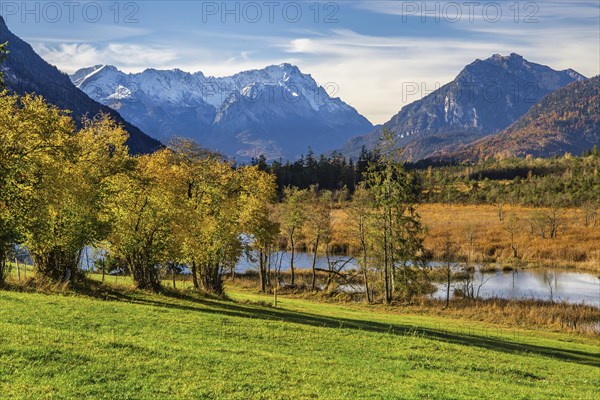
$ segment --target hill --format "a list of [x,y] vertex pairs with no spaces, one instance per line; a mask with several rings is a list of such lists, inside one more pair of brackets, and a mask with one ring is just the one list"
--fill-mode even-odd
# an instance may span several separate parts
[[[536,157],[544,157],[561,156],[567,153],[579,155],[595,146],[600,146],[600,75],[588,80],[573,83],[547,96],[532,108],[529,112],[508,128],[499,134],[480,140],[448,155],[451,158],[463,161],[474,161],[492,158],[503,158],[531,156]],[[440,153],[437,157],[444,157]]]
[[235,302],[180,295],[176,297],[117,290],[98,294],[101,299],[87,297],[8,292],[0,292],[0,374],[0,391],[4,398],[154,398],[289,399],[466,398],[493,399],[499,396],[517,398],[595,398],[598,366],[597,349],[592,339],[557,334],[509,329],[441,317],[396,314],[374,308],[323,304],[302,300],[282,298],[278,309],[259,305],[257,301],[269,301],[268,297],[233,291]]

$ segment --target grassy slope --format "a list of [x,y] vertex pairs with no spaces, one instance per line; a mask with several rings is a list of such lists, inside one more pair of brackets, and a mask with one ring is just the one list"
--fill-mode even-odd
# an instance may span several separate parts
[[452,319],[389,313],[382,309],[316,303],[304,300],[281,298],[279,309],[257,305],[271,299],[248,292],[231,292],[232,302],[183,296],[178,298],[123,291],[112,291],[91,297],[0,292],[0,393],[2,398],[98,398],[114,399],[165,398],[271,398],[284,399],[327,398],[331,399],[486,398],[567,398],[590,399],[600,396],[600,365],[597,342],[589,338],[551,333],[516,331]]

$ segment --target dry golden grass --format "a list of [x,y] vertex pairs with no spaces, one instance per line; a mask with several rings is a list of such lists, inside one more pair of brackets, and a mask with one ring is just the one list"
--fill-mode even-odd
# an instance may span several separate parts
[[584,334],[597,336],[599,334],[597,324],[600,317],[600,310],[592,306],[561,303],[552,303],[548,301],[531,300],[484,299],[476,301],[460,298],[451,300],[449,307],[445,308],[443,300],[435,300],[423,298],[419,304],[409,304],[402,308],[412,313],[425,315],[448,316],[459,319],[476,321],[480,321],[500,326],[509,326],[514,328],[535,329],[545,329],[549,330]]
[[[500,220],[497,206],[491,205],[462,205],[424,204],[418,206],[418,211],[422,218],[422,223],[427,229],[425,240],[426,249],[431,252],[434,258],[439,258],[447,235],[461,247],[460,258],[467,259],[469,251],[468,231],[473,230],[472,262],[497,262],[510,265],[518,262],[528,266],[552,266],[582,269],[600,273],[600,222],[593,226],[584,227],[582,211],[575,209],[560,209],[559,214],[560,224],[557,233],[557,237],[553,239],[540,237],[537,233],[531,233],[530,219],[533,211],[551,212],[547,209],[537,209],[518,206],[503,206],[504,220]],[[334,223],[333,245],[341,246],[348,244],[351,250],[357,248],[351,233],[348,232],[347,212],[336,209],[333,213]],[[519,261],[514,259],[510,244],[510,235],[507,229],[510,213],[516,216],[515,243],[518,248]]]
[[508,231],[509,215],[514,214],[516,218],[516,228],[515,240],[521,260],[530,265],[553,265],[565,267],[573,267],[600,272],[600,225],[584,227],[582,212],[575,209],[563,209],[559,211],[560,225],[555,239],[543,238],[536,233],[532,233],[530,223],[531,213],[536,210],[550,213],[551,210],[503,206],[504,220],[500,221],[497,207],[487,205],[473,206],[426,204],[419,207],[423,222],[428,230],[425,240],[426,247],[433,251],[434,255],[440,254],[446,235],[450,234],[451,239],[461,245],[463,256],[467,256],[469,246],[468,233],[471,229],[473,233],[473,261],[514,262],[510,242],[510,235]]

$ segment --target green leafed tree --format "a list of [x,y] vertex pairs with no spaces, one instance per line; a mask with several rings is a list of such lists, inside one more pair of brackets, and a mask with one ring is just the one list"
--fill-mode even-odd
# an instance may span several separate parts
[[383,286],[384,300],[388,305],[393,300],[397,275],[399,265],[405,264],[409,261],[415,261],[422,249],[422,236],[423,230],[420,222],[420,218],[415,209],[416,199],[418,188],[415,184],[412,176],[406,170],[401,158],[402,152],[396,145],[395,137],[390,131],[385,130],[378,146],[379,158],[377,162],[370,163],[366,175],[365,185],[370,193],[374,210],[371,214],[371,223],[370,236],[374,252],[373,256],[377,261],[383,274]]

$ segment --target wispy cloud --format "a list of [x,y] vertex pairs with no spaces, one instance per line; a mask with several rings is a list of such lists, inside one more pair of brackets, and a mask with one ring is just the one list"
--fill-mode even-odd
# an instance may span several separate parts
[[69,43],[91,43],[95,44],[120,42],[126,40],[130,40],[142,37],[151,34],[151,30],[139,27],[119,26],[111,26],[88,24],[85,30],[60,29],[60,27],[53,32],[52,36],[23,35],[22,38],[31,43],[38,42],[58,44]]
[[117,65],[124,68],[145,68],[156,65],[158,59],[162,65],[167,65],[178,58],[176,51],[167,47],[161,47],[126,44],[114,43],[103,46],[96,46],[89,44],[74,44],[65,43],[50,47],[43,43],[34,43],[33,46],[37,53],[50,63],[57,66],[62,70],[68,73],[72,73],[81,67],[99,64],[110,64]]
[[[302,60],[302,66],[313,73],[321,82],[331,80],[337,83],[342,98],[352,104],[375,122],[385,122],[402,107],[453,79],[465,65],[477,59],[487,58],[495,53],[508,54],[512,52],[520,53],[531,61],[549,65],[556,69],[574,68],[590,76],[598,74],[600,66],[597,57],[585,57],[585,54],[599,54],[598,43],[589,40],[589,31],[584,28],[574,29],[567,33],[544,26],[537,26],[537,35],[526,29],[511,29],[498,25],[486,29],[474,28],[470,38],[416,37],[405,36],[385,37],[364,35],[348,30],[334,30],[327,36],[297,38],[281,44],[281,48]],[[406,96],[407,85],[417,84],[421,89],[417,96]]]
[[[376,123],[385,122],[403,106],[417,99],[453,79],[465,65],[479,58],[487,58],[496,52],[509,53],[513,50],[499,41],[495,43],[436,38],[408,37],[382,37],[363,35],[347,30],[333,30],[330,36],[294,39],[282,45],[284,50],[301,59],[301,66],[315,76],[319,82],[335,82],[339,90],[339,97],[350,103]],[[422,88],[418,95],[406,96],[406,88],[415,84]]]

